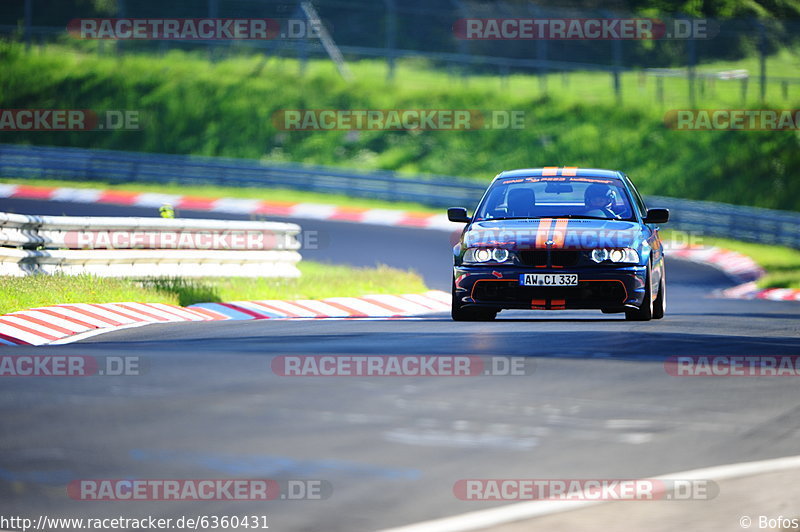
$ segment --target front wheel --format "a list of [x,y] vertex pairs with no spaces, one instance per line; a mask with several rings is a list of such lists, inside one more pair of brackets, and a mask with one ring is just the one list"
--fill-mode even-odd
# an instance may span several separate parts
[[653,319],[659,319],[663,318],[666,310],[666,287],[665,274],[663,273],[660,281],[658,294],[654,302],[653,309]]
[[651,269],[648,263],[648,265],[645,282],[645,296],[639,309],[625,310],[626,320],[633,321],[650,321],[654,316],[654,306],[651,287]]
[[451,316],[454,321],[493,321],[496,317],[497,311],[492,311],[472,309],[453,308],[451,312]]
[[496,318],[497,312],[492,310],[463,308],[462,304],[458,299],[455,284],[453,280],[452,291],[451,316],[454,321],[491,321]]

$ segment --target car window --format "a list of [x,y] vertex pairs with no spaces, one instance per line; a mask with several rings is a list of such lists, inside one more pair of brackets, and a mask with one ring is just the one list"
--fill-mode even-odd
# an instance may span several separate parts
[[504,179],[496,180],[478,209],[475,219],[480,220],[513,218],[578,217],[633,220],[634,216],[629,197],[623,182],[618,179],[590,178],[562,178],[530,177],[528,178]]
[[628,187],[632,192],[633,199],[642,217],[646,217],[647,209],[646,204],[644,200],[636,188],[627,176],[625,176]]

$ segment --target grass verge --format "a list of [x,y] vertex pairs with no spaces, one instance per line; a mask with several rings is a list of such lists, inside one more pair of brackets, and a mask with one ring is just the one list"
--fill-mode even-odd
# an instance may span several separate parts
[[[207,53],[172,50],[163,55],[95,53],[86,46],[51,45],[27,54],[23,45],[0,41],[0,60],[4,71],[0,88],[5,108],[116,109],[140,112],[140,131],[107,130],[78,132],[0,131],[0,142],[244,158],[276,162],[286,161],[370,170],[393,170],[405,175],[457,175],[486,182],[502,169],[548,166],[619,168],[630,174],[642,193],[744,204],[780,209],[800,209],[800,183],[791,171],[800,166],[799,138],[795,131],[675,131],[664,122],[668,111],[690,107],[686,78],[654,78],[641,71],[621,74],[622,102],[617,102],[609,74],[581,72],[571,74],[491,76],[453,76],[415,59],[398,61],[399,72],[393,82],[385,78],[385,62],[364,60],[352,63],[354,82],[343,81],[329,60],[309,60],[300,82],[298,61],[258,54],[229,56],[210,63]],[[486,121],[473,120],[467,130],[322,129],[294,130],[281,120],[283,111],[302,109],[442,109],[479,111]],[[693,106],[700,109],[798,108],[798,91],[783,91],[780,83],[769,82],[763,104],[751,80],[749,92],[742,99],[740,81],[701,82]],[[788,75],[797,70],[796,54],[779,54],[768,59],[770,76]],[[701,72],[754,64],[748,61],[703,65]],[[510,126],[506,121],[512,111],[521,113],[523,123]]]
[[704,244],[722,248],[741,253],[750,257],[768,273],[757,282],[759,288],[787,288],[800,289],[800,250],[787,247],[745,242],[722,238],[704,237]]
[[329,297],[381,294],[419,293],[428,290],[420,276],[412,271],[404,271],[381,265],[374,268],[357,268],[304,261],[298,264],[303,276],[296,279],[246,278],[176,278],[140,280],[57,275],[53,276],[0,277],[0,315],[30,308],[57,304],[127,302],[164,303],[184,306],[196,303],[242,300],[277,299],[317,299]]

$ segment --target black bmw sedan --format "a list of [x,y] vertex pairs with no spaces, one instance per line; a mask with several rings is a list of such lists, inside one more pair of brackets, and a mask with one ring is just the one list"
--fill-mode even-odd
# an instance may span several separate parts
[[668,221],[669,213],[666,209],[649,209],[625,173],[610,170],[546,167],[501,172],[490,184],[472,217],[461,207],[447,209],[449,221],[467,223],[454,250],[454,268],[452,292],[452,316],[454,320],[493,320],[501,309],[567,310],[572,309],[598,309],[606,313],[624,313],[628,320],[646,320],[663,318],[666,307],[666,282],[663,251],[657,225]]

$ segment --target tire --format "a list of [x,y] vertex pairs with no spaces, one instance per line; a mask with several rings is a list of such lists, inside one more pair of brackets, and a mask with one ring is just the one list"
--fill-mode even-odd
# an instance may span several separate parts
[[454,321],[492,321],[496,318],[497,312],[484,310],[463,309],[453,310],[450,315]]
[[458,300],[454,281],[453,280],[452,291],[451,316],[454,321],[491,321],[495,319],[498,311],[479,309],[464,309]]
[[659,291],[653,305],[653,319],[661,319],[664,317],[666,309],[666,288],[665,273],[662,272],[662,276],[659,285]]
[[654,316],[654,307],[651,289],[651,268],[649,264],[648,265],[645,283],[645,297],[639,309],[625,310],[626,320],[631,321],[650,321]]

